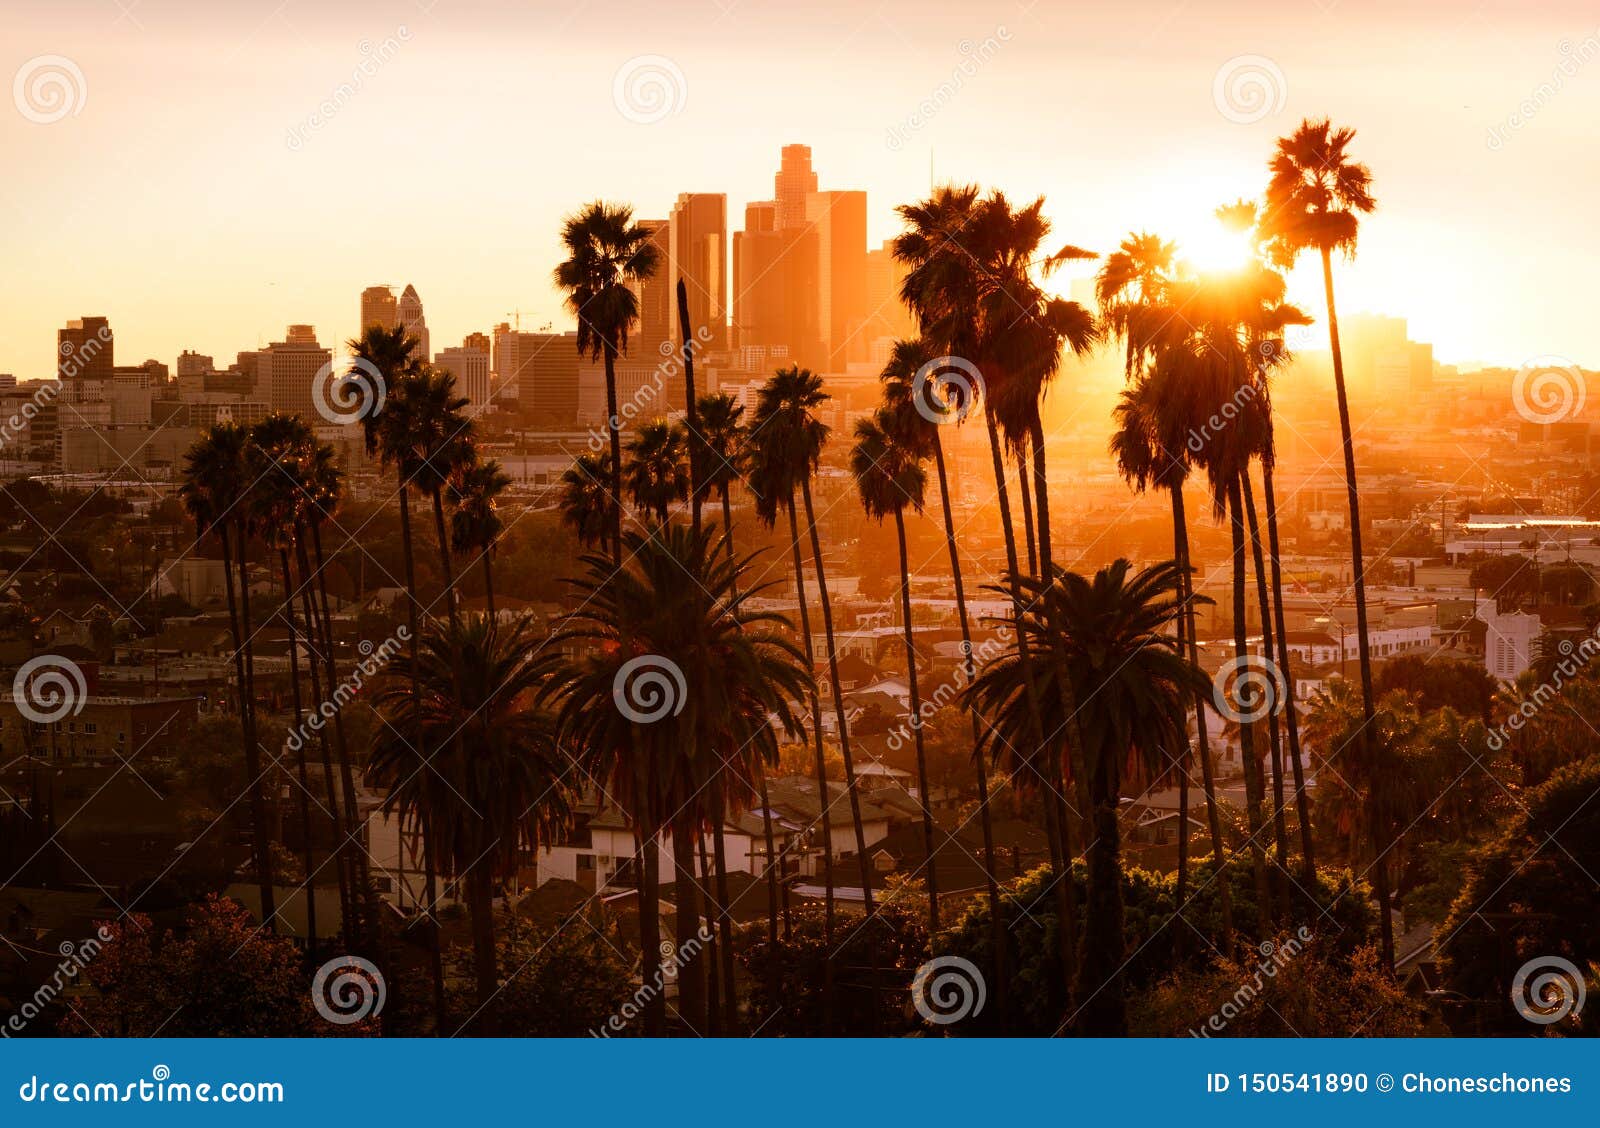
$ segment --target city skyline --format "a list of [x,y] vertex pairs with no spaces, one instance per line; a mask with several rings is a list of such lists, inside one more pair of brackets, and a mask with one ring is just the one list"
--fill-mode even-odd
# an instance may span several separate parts
[[[560,218],[593,197],[634,204],[636,216],[666,217],[681,191],[727,193],[730,238],[747,204],[768,199],[778,149],[796,140],[810,145],[825,188],[866,190],[869,248],[899,229],[892,208],[925,192],[930,178],[982,182],[1024,199],[1043,193],[1060,237],[1105,253],[1133,227],[1198,243],[1215,205],[1260,189],[1262,142],[1310,110],[1358,123],[1363,149],[1385,170],[1372,250],[1346,270],[1345,308],[1406,316],[1446,363],[1473,359],[1515,367],[1533,355],[1561,354],[1591,368],[1600,362],[1600,335],[1583,312],[1581,255],[1569,236],[1585,220],[1578,185],[1596,158],[1577,142],[1600,87],[1584,67],[1600,46],[1579,6],[1488,5],[1467,21],[1439,20],[1435,30],[1452,64],[1423,70],[1408,89],[1391,52],[1358,33],[1360,4],[1315,17],[1315,36],[1298,15],[1257,14],[1248,45],[1192,14],[1139,5],[1128,19],[1002,7],[979,15],[946,5],[886,7],[870,15],[824,5],[813,23],[757,6],[737,9],[689,41],[645,8],[610,38],[598,37],[594,14],[560,8],[534,27],[557,49],[536,80],[521,75],[516,56],[468,31],[486,13],[517,31],[536,18],[487,4],[346,6],[215,13],[185,30],[176,6],[151,0],[127,18],[96,2],[18,7],[19,42],[55,44],[82,76],[76,112],[44,125],[9,107],[0,117],[0,139],[17,170],[0,197],[18,217],[9,253],[30,284],[0,312],[0,369],[27,380],[47,370],[53,329],[90,309],[123,326],[125,355],[169,360],[185,348],[222,355],[268,344],[286,323],[314,323],[325,340],[352,334],[348,295],[378,278],[413,279],[429,300],[433,332],[452,343],[523,311],[524,328],[567,323],[549,279]],[[766,35],[800,48],[826,39],[848,82],[773,81],[726,46]],[[420,128],[440,147],[439,166],[361,179]],[[528,126],[528,108],[565,86],[584,95],[572,118]],[[1229,65],[1264,76],[1261,110],[1228,102]],[[666,105],[630,110],[626,82],[651,65]],[[526,128],[544,129],[565,163],[504,142]],[[1118,72],[1139,51],[1156,64],[1127,92]],[[1291,277],[1292,296],[1314,307],[1316,280],[1304,266]],[[130,146],[131,115],[143,111],[165,124]],[[241,112],[223,67],[251,84],[249,112]],[[1427,4],[1390,17],[1416,27],[1440,15]],[[196,54],[185,36],[217,36],[228,48]],[[1510,210],[1520,215],[1515,235],[1480,218]],[[140,84],[147,67],[171,76],[159,91]],[[16,76],[32,59],[15,51],[2,60]],[[1040,144],[1038,122],[1060,137]],[[608,142],[585,156],[584,137]],[[1110,121],[1101,92],[1120,110]]]

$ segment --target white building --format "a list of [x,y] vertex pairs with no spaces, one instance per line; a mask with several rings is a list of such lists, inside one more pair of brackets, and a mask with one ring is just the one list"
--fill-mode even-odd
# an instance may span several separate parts
[[1518,611],[1501,613],[1494,598],[1490,597],[1479,604],[1476,615],[1486,626],[1484,652],[1485,667],[1490,674],[1503,681],[1513,681],[1531,665],[1536,655],[1536,644],[1542,629],[1539,615]]

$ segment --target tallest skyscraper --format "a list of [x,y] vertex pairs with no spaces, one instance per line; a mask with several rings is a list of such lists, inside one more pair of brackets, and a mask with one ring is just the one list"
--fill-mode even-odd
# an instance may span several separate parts
[[780,168],[774,178],[774,197],[776,206],[775,229],[782,230],[804,227],[807,222],[806,197],[818,190],[818,178],[811,164],[811,147],[801,144],[791,144],[782,147]]

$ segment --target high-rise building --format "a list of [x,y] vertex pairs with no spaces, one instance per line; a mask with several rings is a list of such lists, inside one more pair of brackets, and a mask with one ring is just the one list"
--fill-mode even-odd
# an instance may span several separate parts
[[[475,416],[490,404],[490,353],[487,347],[476,347],[469,338],[461,347],[446,348],[435,356],[434,363],[455,377],[457,394],[468,399],[467,414]],[[487,345],[487,338],[481,334],[475,334],[481,338]]]
[[811,169],[811,147],[801,144],[790,144],[782,148],[780,169],[774,176],[774,203],[776,211],[776,225],[779,229],[800,227],[807,223],[806,197],[818,189],[817,174]]
[[[705,341],[706,350],[720,350],[726,346],[728,303],[726,194],[716,193],[681,193],[671,212],[668,284],[673,292],[680,277],[685,282],[691,332]],[[651,357],[649,362],[656,363],[660,357]]]
[[387,329],[393,329],[398,322],[397,302],[392,290],[388,285],[368,287],[362,292],[360,300],[360,327],[363,332],[374,324]]
[[314,327],[307,325],[290,325],[284,341],[274,343],[255,353],[256,386],[266,390],[268,401],[273,411],[300,415],[313,427],[320,422],[315,411],[313,395],[313,386],[320,372],[333,361],[331,351],[317,343]]
[[891,242],[885,242],[881,247],[867,252],[866,260],[866,284],[865,303],[867,322],[864,335],[869,350],[881,351],[882,342],[887,340],[891,342],[912,337],[915,331],[914,319],[900,296],[900,287],[907,272],[906,267],[893,257]]
[[114,338],[107,318],[100,316],[69,321],[66,326],[58,331],[58,378],[70,386],[75,381],[110,381],[114,367]]
[[817,238],[819,322],[829,371],[841,372],[850,361],[865,361],[869,353],[866,336],[867,304],[866,192],[856,190],[815,192],[806,195],[807,219]]
[[807,225],[779,229],[777,222],[778,206],[774,200],[747,204],[744,229],[733,236],[733,303],[734,343],[741,349],[785,349],[793,362],[809,367],[820,367],[826,358],[822,348],[818,316],[817,233]]
[[501,394],[514,396],[522,413],[531,418],[536,425],[561,429],[574,427],[578,413],[579,359],[575,332],[560,334],[513,331],[506,325],[497,326],[495,344],[495,369],[500,381]]
[[421,300],[414,286],[408,283],[399,299],[396,308],[396,324],[403,328],[407,334],[415,338],[417,343],[414,355],[423,360],[432,355],[430,347],[430,338]]
[[651,231],[651,241],[657,250],[658,264],[654,275],[634,285],[639,305],[639,321],[636,334],[630,334],[629,354],[659,356],[662,344],[676,339],[677,319],[675,292],[677,276],[671,264],[671,221],[663,219],[639,220],[639,225]]

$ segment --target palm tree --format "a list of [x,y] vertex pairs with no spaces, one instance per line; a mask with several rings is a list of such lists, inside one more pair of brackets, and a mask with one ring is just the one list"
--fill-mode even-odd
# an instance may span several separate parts
[[689,433],[697,489],[704,498],[716,492],[721,504],[727,553],[732,560],[734,552],[731,510],[731,487],[741,476],[747,456],[744,447],[747,435],[743,424],[744,406],[725,393],[701,396],[697,403],[696,420]]
[[[1185,732],[1188,696],[1207,681],[1168,630],[1180,613],[1183,600],[1178,565],[1169,561],[1133,573],[1127,560],[1118,560],[1089,579],[1074,572],[1058,572],[1051,581],[1023,578],[1032,606],[1017,626],[1042,651],[1065,650],[1068,675],[1076,683],[1072,695],[1048,692],[1042,697],[1051,720],[1064,727],[1063,701],[1074,700],[1084,712],[1082,759],[1088,776],[1093,834],[1088,850],[1088,900],[1076,992],[1082,1029],[1090,1035],[1118,1035],[1126,1032],[1122,984],[1125,953],[1118,811],[1124,790],[1137,790],[1166,774],[1170,766],[1164,754]],[[1024,737],[1026,687],[1016,655],[1007,655],[986,666],[969,692],[973,700],[996,720],[997,735]],[[1047,682],[1059,675],[1053,662],[1043,669]]]
[[[1279,139],[1272,161],[1261,225],[1270,254],[1278,264],[1289,268],[1306,250],[1314,250],[1321,262],[1350,517],[1350,536],[1357,618],[1358,652],[1366,733],[1374,721],[1374,697],[1368,633],[1364,564],[1356,467],[1334,293],[1332,255],[1337,250],[1352,258],[1357,244],[1359,217],[1375,210],[1370,170],[1346,154],[1356,131],[1342,127],[1336,129],[1326,120],[1305,120],[1292,135]],[[1393,973],[1394,950],[1387,868],[1378,864],[1375,883],[1379,909],[1383,964]],[[1391,844],[1376,816],[1372,823],[1376,851],[1382,859]],[[1376,794],[1370,802],[1375,811],[1382,803]]]
[[[811,478],[818,468],[830,428],[817,415],[830,397],[822,390],[822,378],[797,365],[778,370],[760,389],[751,428],[767,486],[792,499],[796,487],[804,506],[824,628],[835,714],[854,830],[866,913],[871,917],[874,907],[871,879],[871,863],[867,851],[848,724],[839,674],[832,611],[811,489]],[[825,808],[831,801],[825,788],[819,797]]]
[[916,757],[926,865],[930,934],[936,934],[940,927],[935,833],[931,808],[932,798],[927,768],[910,596],[910,578],[904,515],[907,504],[919,512],[923,511],[927,474],[917,432],[904,427],[905,418],[887,406],[856,422],[850,468],[867,515],[880,521],[891,514],[895,522],[899,553],[902,630],[907,662],[911,724]]
[[691,486],[686,435],[684,428],[656,419],[637,428],[626,446],[627,461],[624,466],[624,486],[635,507],[654,516],[658,523],[665,524],[671,504],[684,502],[688,498]]
[[[939,359],[925,340],[896,341],[881,377],[885,400],[898,417],[897,429],[919,437],[933,455],[940,497],[942,522],[962,636],[963,676],[969,686],[977,675],[973,646],[944,449],[939,425],[931,420],[947,421],[953,416],[959,421],[975,406],[976,388],[960,399],[918,404],[916,396],[932,394],[925,378],[919,390],[916,376]],[[991,920],[997,999],[1002,1012],[1009,987],[1004,928],[1000,899],[987,769],[982,752],[982,722],[976,710],[970,710],[980,826],[984,844],[984,866]],[[959,396],[961,390],[952,383],[942,390]]]
[[[488,617],[475,615],[427,633],[415,671],[407,655],[394,660],[393,677],[377,695],[376,704],[388,722],[376,731],[369,768],[374,779],[388,788],[383,810],[426,828],[443,873],[462,883],[472,920],[477,1009],[467,1023],[481,1033],[493,1033],[494,1017],[489,1007],[498,988],[493,901],[496,883],[514,871],[522,857],[553,841],[570,820],[570,762],[555,739],[554,719],[537,705],[545,671],[534,656],[545,636],[527,616],[504,628]],[[433,755],[425,756],[403,734],[420,726]],[[407,681],[414,672],[422,687],[420,718]]]
[[453,508],[451,518],[451,542],[456,552],[466,555],[476,552],[482,565],[487,613],[492,620],[495,616],[492,560],[494,549],[505,526],[497,511],[498,498],[512,485],[512,479],[505,473],[497,460],[481,461],[474,452],[473,456],[455,467],[451,477],[450,488]]
[[612,478],[610,454],[583,453],[562,475],[559,506],[563,522],[573,530],[581,544],[589,548],[599,546],[611,552],[611,532],[616,526],[615,507],[610,490]]
[[615,371],[616,358],[626,354],[629,334],[639,315],[637,286],[655,274],[659,257],[650,229],[633,221],[632,207],[595,201],[565,220],[561,237],[569,257],[555,269],[555,282],[567,294],[567,305],[578,320],[577,343],[578,353],[604,362],[611,462],[612,540],[614,563],[621,563],[622,457]]
[[[213,425],[186,453],[180,499],[195,525],[197,540],[214,533],[222,548],[226,597],[234,643],[234,662],[247,772],[250,816],[252,821],[253,864],[260,895],[263,927],[274,932],[276,913],[269,843],[270,833],[263,787],[263,772],[257,735],[252,677],[253,637],[248,621],[247,578],[244,560],[250,518],[241,503],[249,487],[245,458],[247,436],[244,429],[230,422]],[[242,606],[235,593],[233,554],[237,547],[238,577],[246,592]]]
[[[675,856],[701,837],[706,821],[720,813],[704,800],[704,784],[713,769],[721,774],[724,800],[734,812],[747,807],[753,797],[756,762],[776,763],[780,731],[792,737],[804,733],[795,707],[813,683],[785,619],[748,605],[765,588],[748,582],[752,558],[729,563],[711,533],[669,524],[645,533],[629,531],[623,539],[627,564],[618,572],[608,556],[585,555],[583,577],[575,583],[581,608],[562,619],[551,643],[551,698],[559,703],[559,732],[590,775],[648,837],[665,817],[671,817]],[[686,1020],[697,1020],[703,1009],[700,959],[689,957],[679,972],[680,1010]],[[680,882],[679,917],[689,916],[691,936],[699,921],[692,881]],[[649,947],[642,953],[644,982],[655,982],[660,953]]]

